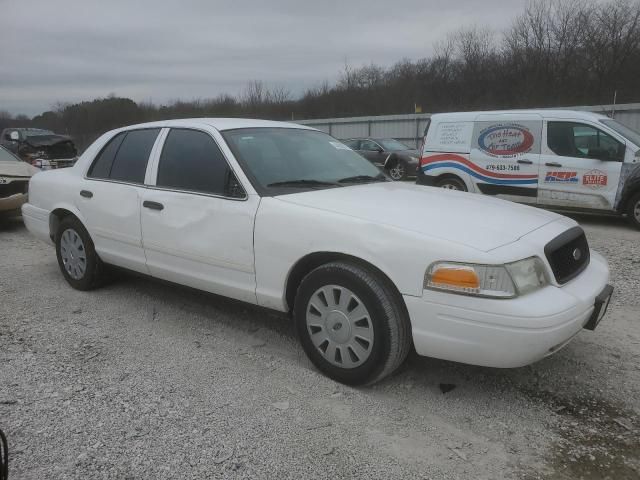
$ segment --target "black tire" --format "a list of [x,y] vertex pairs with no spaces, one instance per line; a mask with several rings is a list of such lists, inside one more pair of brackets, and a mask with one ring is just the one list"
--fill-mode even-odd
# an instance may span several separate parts
[[445,177],[437,182],[436,186],[442,188],[467,192],[467,187],[463,181],[456,177]]
[[[302,281],[297,291],[294,306],[294,318],[297,332],[304,350],[311,361],[319,370],[334,380],[349,385],[372,384],[391,374],[404,362],[411,346],[411,328],[409,318],[400,296],[383,276],[369,268],[353,263],[338,261],[320,266],[308,274]],[[361,365],[351,368],[343,368],[329,363],[312,341],[310,330],[307,326],[306,317],[312,297],[320,288],[329,285],[335,285],[349,289],[360,299],[369,313],[374,334],[373,343],[369,356]]]
[[630,224],[636,228],[640,230],[640,192],[637,192],[629,201],[627,207],[627,218]]
[[408,175],[406,163],[401,160],[397,159],[389,159],[389,166],[385,167],[387,174],[395,181],[401,181],[406,180]]
[[[66,281],[75,289],[85,291],[93,289],[101,285],[104,278],[104,274],[105,266],[95,251],[93,242],[89,234],[81,222],[75,216],[68,216],[61,221],[56,232],[55,238],[56,252],[58,263],[61,271]],[[61,240],[64,232],[68,230],[73,231],[81,238],[86,258],[86,264],[84,274],[79,278],[73,278],[67,270],[64,263],[61,250]]]

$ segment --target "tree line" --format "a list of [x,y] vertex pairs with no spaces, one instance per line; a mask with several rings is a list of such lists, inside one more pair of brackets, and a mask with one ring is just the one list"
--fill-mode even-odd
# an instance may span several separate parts
[[504,31],[500,32],[477,26],[462,28],[436,44],[430,57],[417,60],[404,59],[388,68],[373,64],[355,67],[346,64],[334,85],[326,82],[309,89],[295,99],[287,88],[266,86],[262,81],[250,81],[239,96],[223,94],[213,98],[156,105],[113,96],[74,104],[59,104],[53,109],[31,118],[0,112],[0,129],[9,126],[32,126],[49,129],[73,135],[81,147],[105,131],[127,124],[173,118],[213,116],[234,116],[278,119],[282,120],[408,113],[412,113],[418,104],[427,112],[601,104],[620,103],[640,101],[640,0],[612,0],[605,2],[586,0],[532,0]]

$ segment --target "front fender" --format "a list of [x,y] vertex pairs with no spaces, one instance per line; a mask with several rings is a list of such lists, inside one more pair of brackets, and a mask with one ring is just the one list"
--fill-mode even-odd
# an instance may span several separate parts
[[[256,284],[256,296],[259,305],[282,311],[287,311],[286,291],[289,274],[300,259],[315,253],[335,253],[356,258],[374,266],[390,279],[402,295],[421,296],[426,268],[435,260],[447,257],[464,258],[471,250],[441,239],[430,238],[427,245],[424,236],[417,232],[320,209],[298,205],[271,197],[262,198],[256,218],[254,236]],[[481,253],[473,250],[476,260]]]

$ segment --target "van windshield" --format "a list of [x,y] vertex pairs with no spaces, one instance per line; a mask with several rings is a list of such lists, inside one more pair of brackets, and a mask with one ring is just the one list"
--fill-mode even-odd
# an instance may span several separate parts
[[611,119],[604,119],[599,121],[612,129],[637,146],[640,146],[640,133],[626,126],[615,120]]

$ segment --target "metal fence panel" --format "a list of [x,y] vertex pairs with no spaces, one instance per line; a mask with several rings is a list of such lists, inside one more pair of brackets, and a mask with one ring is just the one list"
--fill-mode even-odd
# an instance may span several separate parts
[[[345,139],[357,137],[389,138],[395,138],[413,147],[418,145],[431,114],[408,114],[403,115],[369,116],[361,117],[301,120],[296,123],[308,125],[326,132],[339,139]],[[588,111],[609,115],[613,114],[614,118],[633,129],[640,131],[640,103],[633,104],[607,105],[599,105],[566,107],[566,109]]]

